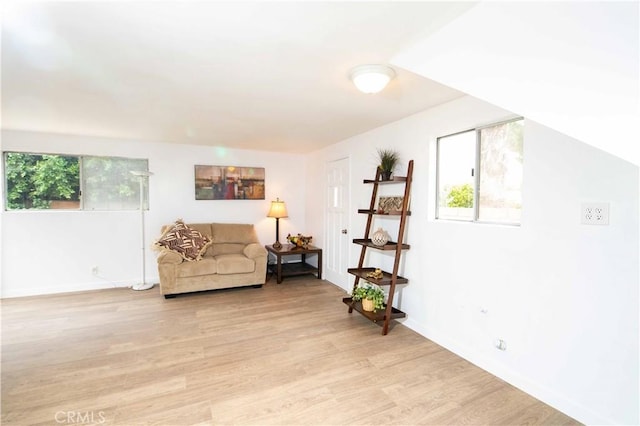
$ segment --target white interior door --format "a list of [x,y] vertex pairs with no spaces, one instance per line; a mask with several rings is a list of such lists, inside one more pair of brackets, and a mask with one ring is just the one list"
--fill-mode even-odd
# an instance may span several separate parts
[[348,268],[350,247],[348,223],[349,213],[349,158],[328,162],[327,171],[326,224],[326,246],[324,251],[325,265],[325,279],[348,290],[349,284]]

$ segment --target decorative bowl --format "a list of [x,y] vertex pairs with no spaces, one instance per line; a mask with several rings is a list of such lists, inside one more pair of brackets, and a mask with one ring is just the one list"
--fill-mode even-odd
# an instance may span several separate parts
[[287,239],[291,244],[299,248],[307,248],[310,243],[311,243],[312,237],[313,236],[303,236],[303,235],[299,233],[295,236],[290,235],[292,234],[288,234]]

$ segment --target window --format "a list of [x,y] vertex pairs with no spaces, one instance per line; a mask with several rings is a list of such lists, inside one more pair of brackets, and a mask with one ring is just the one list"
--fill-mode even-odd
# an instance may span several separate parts
[[446,219],[515,224],[520,224],[522,195],[523,132],[524,122],[522,118],[512,120],[441,137],[437,141],[437,219]]
[[[6,193],[5,205],[7,210],[35,209],[116,210],[134,210],[139,208],[139,199],[140,186],[138,178],[129,172],[133,170],[148,171],[148,160],[110,157],[74,156],[50,154],[37,154],[13,152],[6,152],[4,156]],[[146,206],[148,198],[148,188],[145,187],[143,195]]]
[[[139,209],[140,202],[139,193],[139,178],[129,172],[134,171],[148,171],[147,160],[123,158],[103,157],[83,157],[82,166],[82,192],[83,210],[134,210]],[[143,200],[145,208],[148,208],[148,189],[145,185],[143,192]],[[143,183],[147,184],[148,180],[144,178]]]

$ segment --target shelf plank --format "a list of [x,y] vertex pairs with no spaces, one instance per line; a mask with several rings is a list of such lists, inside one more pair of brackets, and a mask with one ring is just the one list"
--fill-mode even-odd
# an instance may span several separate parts
[[[402,211],[392,211],[381,213],[376,210],[362,209],[358,209],[358,213],[366,214],[370,214],[382,216],[394,216],[399,217],[402,215]],[[411,211],[407,211],[407,216],[411,215]]]
[[394,176],[392,179],[383,181],[384,180],[376,180],[364,179],[362,183],[369,184],[375,183],[380,184],[386,184],[403,183],[407,181],[407,177],[399,176]]
[[[380,279],[371,278],[367,277],[367,273],[373,272],[377,268],[369,267],[363,268],[349,268],[348,273],[359,277],[362,279],[377,285],[391,285],[392,274],[384,271],[382,271],[384,277]],[[408,283],[408,279],[397,275],[396,284],[401,284]]]
[[[353,239],[353,243],[368,247],[386,251],[391,250],[396,250],[397,243],[389,241],[383,246],[378,246],[372,243],[370,239]],[[402,250],[410,249],[410,245],[406,244],[402,244]]]
[[[290,263],[282,263],[282,276],[289,276],[302,275],[312,273],[314,274],[318,272],[318,268],[305,262],[294,262]],[[274,268],[272,269],[277,269],[277,264],[269,264]]]
[[[379,322],[383,322],[386,320],[385,315],[385,309],[381,309],[376,312],[363,311],[362,304],[360,301],[353,301],[351,297],[347,297],[342,299],[343,303],[357,311],[370,320],[376,323]],[[403,318],[407,316],[404,312],[392,307],[392,311],[389,319]]]

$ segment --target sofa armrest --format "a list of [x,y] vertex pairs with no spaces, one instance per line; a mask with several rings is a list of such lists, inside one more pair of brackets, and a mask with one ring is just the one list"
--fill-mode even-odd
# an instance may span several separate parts
[[183,262],[183,258],[177,253],[173,251],[167,250],[162,250],[158,256],[157,261],[160,264],[180,264]]
[[257,243],[249,243],[243,250],[244,255],[248,257],[249,258],[253,259],[261,257],[266,257],[267,255],[267,250],[261,245]]

